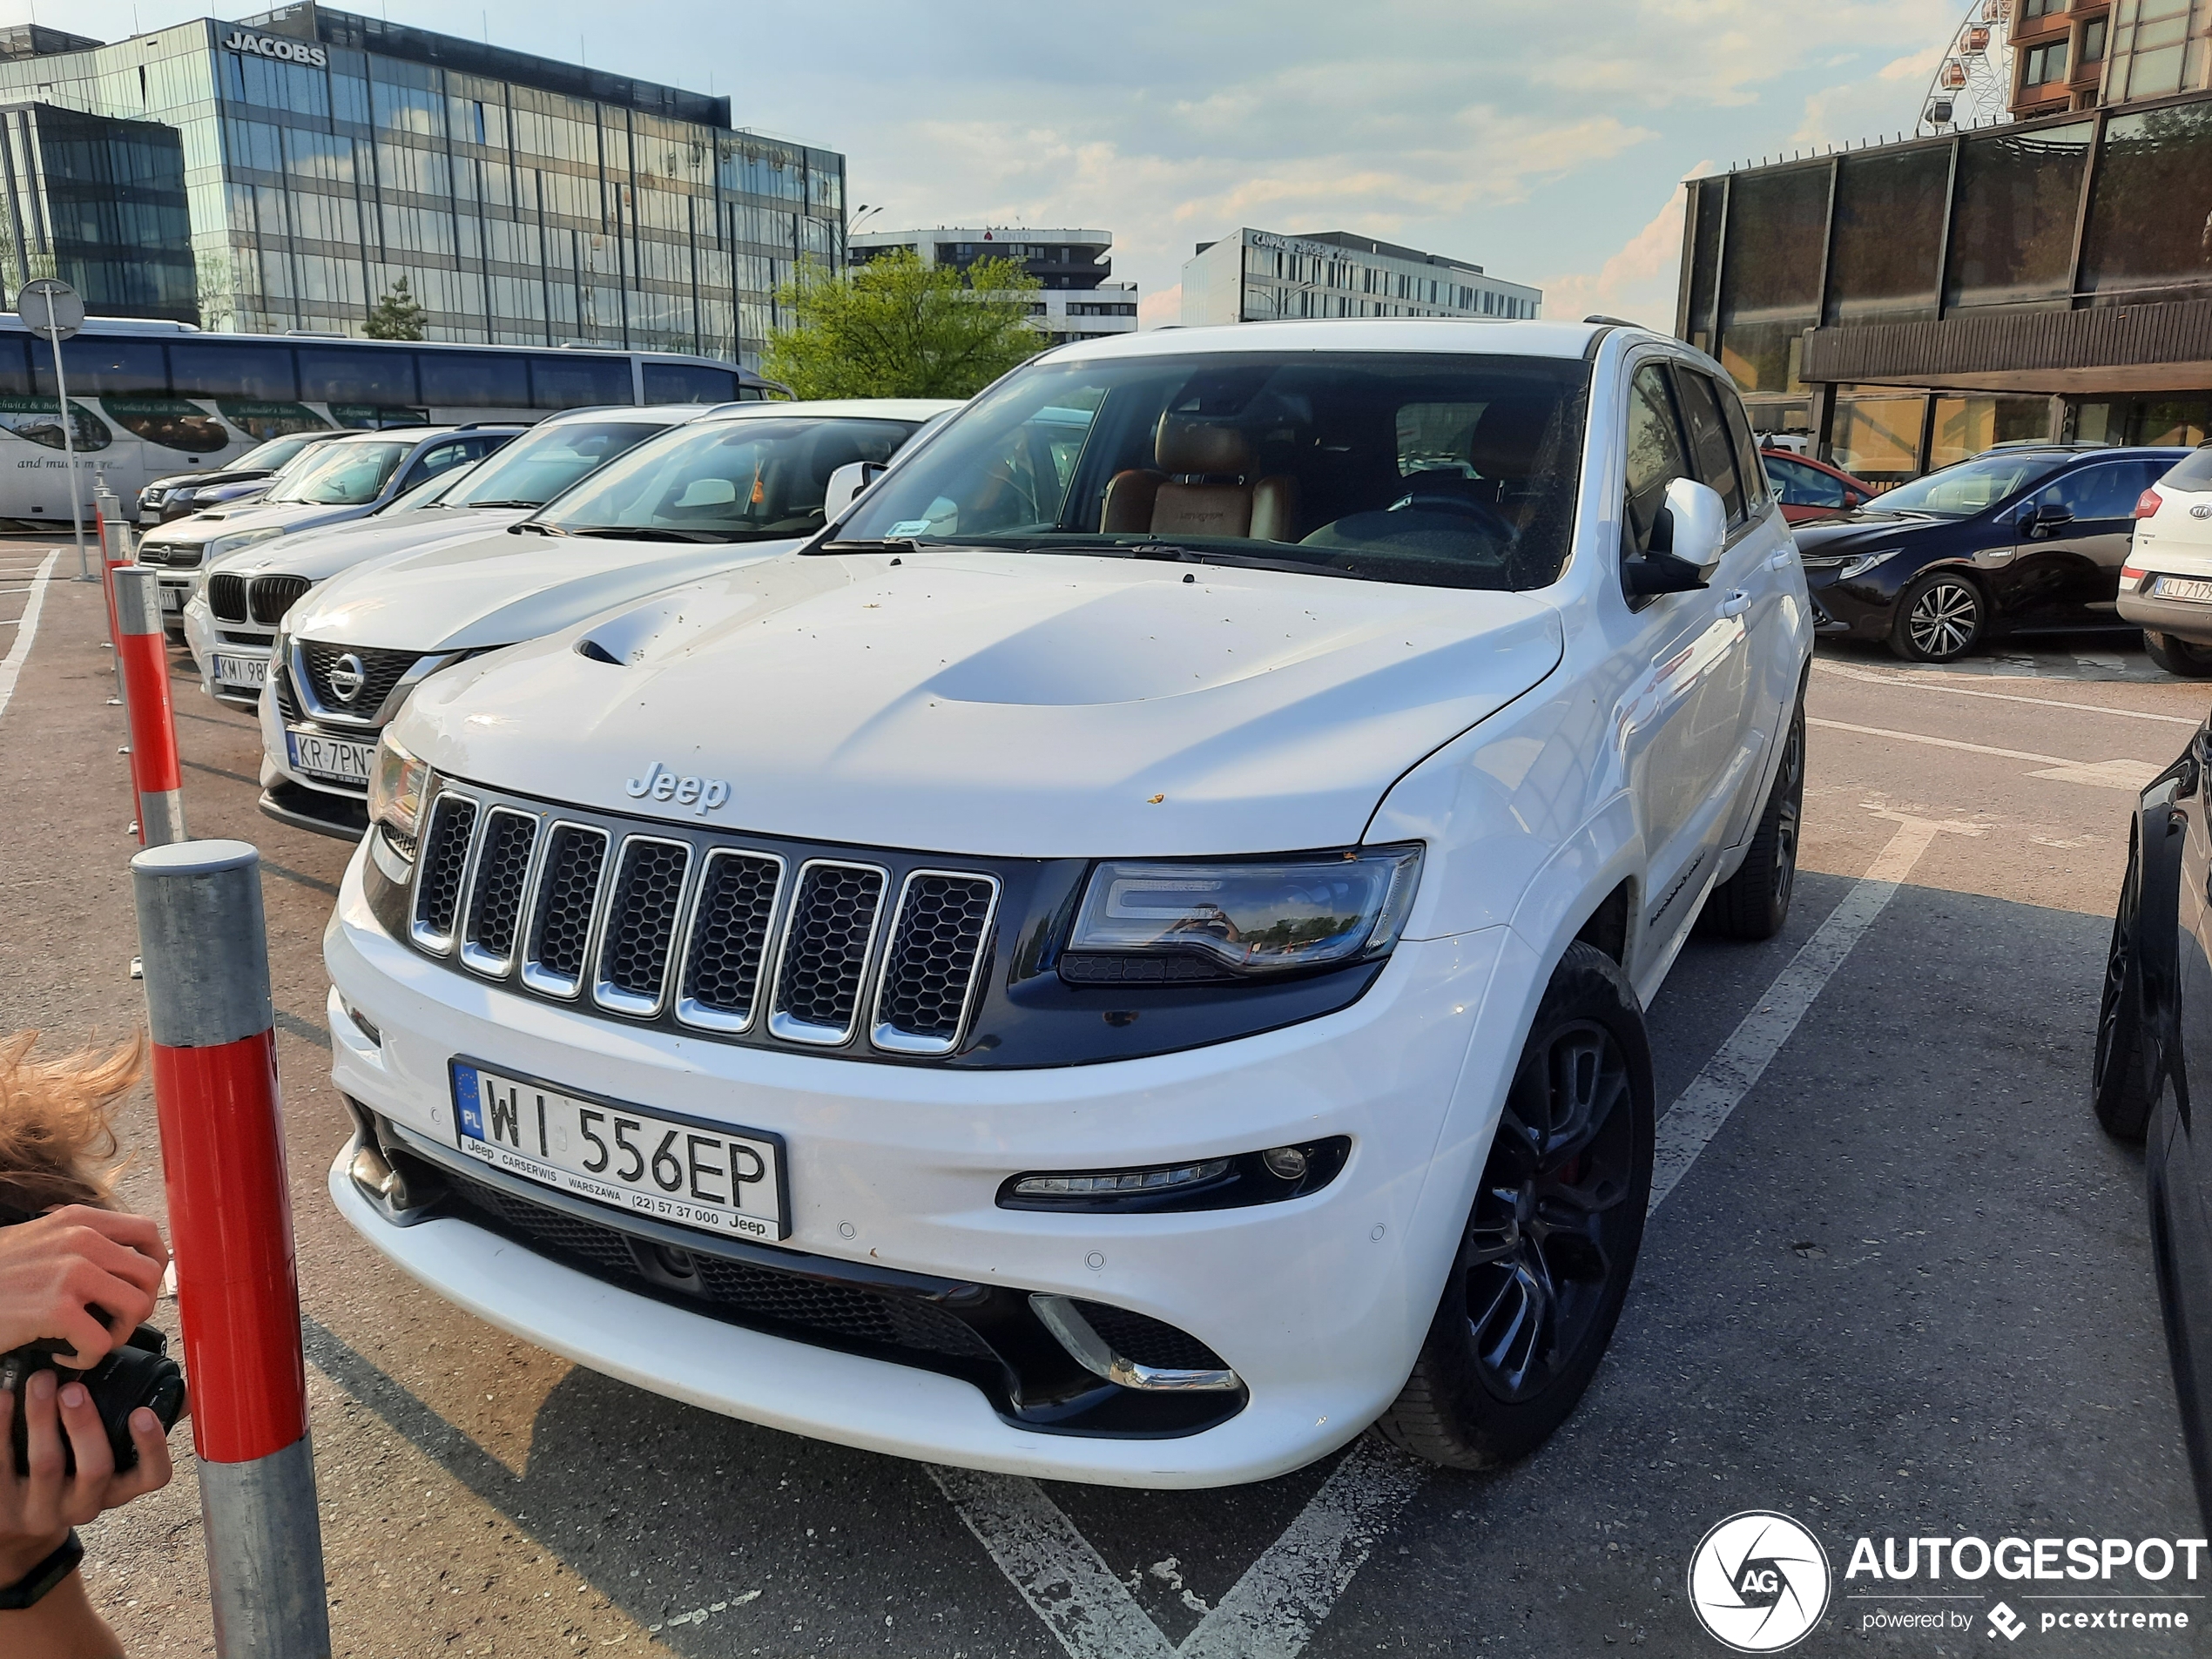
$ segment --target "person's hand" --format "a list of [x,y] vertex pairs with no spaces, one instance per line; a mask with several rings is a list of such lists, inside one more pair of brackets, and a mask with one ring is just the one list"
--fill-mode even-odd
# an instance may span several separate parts
[[[146,1217],[71,1204],[26,1223],[0,1227],[0,1353],[40,1339],[72,1342],[75,1354],[57,1357],[72,1369],[90,1369],[151,1315],[170,1255],[156,1224]],[[105,1324],[87,1308],[95,1305],[107,1317]]]
[[[11,1390],[0,1390],[0,1584],[14,1583],[61,1545],[69,1529],[169,1482],[172,1470],[165,1436],[157,1414],[143,1406],[132,1413],[129,1428],[139,1457],[135,1468],[118,1474],[105,1428],[85,1386],[76,1381],[59,1384],[53,1371],[33,1372],[19,1403]],[[17,1408],[25,1413],[27,1473],[18,1473],[9,1448]],[[64,1436],[75,1458],[75,1474],[64,1474]]]

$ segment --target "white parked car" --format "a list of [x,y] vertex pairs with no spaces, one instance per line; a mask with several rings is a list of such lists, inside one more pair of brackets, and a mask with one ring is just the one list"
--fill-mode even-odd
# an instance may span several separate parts
[[359,1124],[329,1184],[349,1222],[425,1285],[510,1332],[640,1386],[776,1428],[958,1466],[1131,1486],[1203,1486],[1275,1476],[1371,1426],[1440,1463],[1483,1467],[1528,1452],[1560,1424],[1595,1372],[1630,1285],[1651,1179],[1655,1103],[1642,1013],[1694,925],[1756,939],[1781,927],[1793,885],[1811,631],[1804,577],[1724,371],[1683,343],[1627,326],[1364,320],[1133,334],[1053,350],[996,383],[804,550],[705,578],[428,681],[384,736],[365,836],[326,937],[335,1078]]
[[2148,653],[2167,671],[2187,678],[2212,678],[2212,443],[2182,458],[2152,485],[2137,504],[2131,547],[2121,576],[2117,611],[2123,621],[2142,627]]
[[168,631],[181,637],[184,610],[215,559],[269,541],[365,517],[443,472],[475,463],[527,428],[512,424],[448,428],[408,428],[365,432],[321,442],[295,457],[260,499],[174,520],[144,536],[138,548],[138,563],[158,568],[161,603]]
[[605,608],[739,561],[785,551],[822,528],[825,514],[837,471],[884,464],[921,429],[960,406],[944,400],[855,400],[814,402],[735,402],[706,409],[624,411],[620,418],[684,418],[683,430],[656,435],[502,529],[437,542],[354,565],[281,612],[270,689],[259,703],[264,741],[262,811],[283,821],[351,840],[365,829],[368,778],[377,735],[425,677],[464,658],[567,627]]
[[309,591],[341,571],[396,552],[423,553],[502,529],[524,517],[583,476],[651,436],[716,410],[752,406],[732,403],[581,409],[549,416],[509,443],[466,467],[435,474],[363,518],[257,543],[209,562],[184,610],[185,637],[210,696],[248,708],[258,706],[278,625],[287,610]]

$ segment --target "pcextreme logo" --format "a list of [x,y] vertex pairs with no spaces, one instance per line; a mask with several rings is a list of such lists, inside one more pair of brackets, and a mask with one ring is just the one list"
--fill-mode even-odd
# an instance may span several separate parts
[[1797,1643],[1816,1627],[1829,1606],[1832,1573],[1824,1548],[1811,1532],[1787,1516],[1767,1511],[1745,1511],[1723,1520],[1707,1533],[1693,1554],[1689,1576],[1689,1600],[1694,1613],[1708,1633],[1735,1652],[1775,1654]]

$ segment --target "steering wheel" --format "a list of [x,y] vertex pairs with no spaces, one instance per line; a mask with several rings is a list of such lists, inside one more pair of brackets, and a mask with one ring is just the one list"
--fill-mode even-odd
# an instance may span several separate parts
[[1501,543],[1510,544],[1518,534],[1511,523],[1490,505],[1461,495],[1415,491],[1393,502],[1386,511],[1393,513],[1410,509],[1456,514],[1474,521],[1484,535]]

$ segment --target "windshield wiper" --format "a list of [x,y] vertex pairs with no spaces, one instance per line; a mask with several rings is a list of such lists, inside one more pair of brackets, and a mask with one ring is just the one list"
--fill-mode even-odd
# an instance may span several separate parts
[[536,520],[525,520],[507,527],[509,534],[534,534],[549,536],[567,536],[569,532]]
[[880,538],[832,541],[809,550],[814,553],[867,553],[883,552],[903,554],[919,552],[921,544],[915,538],[892,536]]
[[674,542],[689,544],[709,543],[728,539],[725,536],[710,531],[691,531],[658,527],[633,528],[607,526],[581,528],[567,533],[582,537]]
[[513,500],[499,500],[485,501],[471,500],[462,502],[437,502],[425,504],[442,508],[467,509],[534,509],[546,504],[541,501]]

